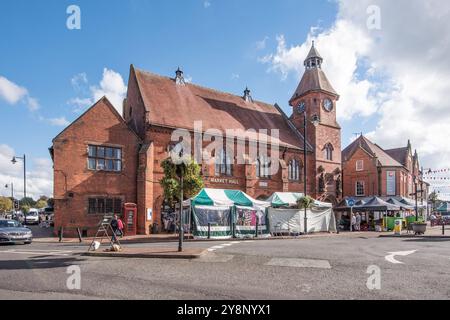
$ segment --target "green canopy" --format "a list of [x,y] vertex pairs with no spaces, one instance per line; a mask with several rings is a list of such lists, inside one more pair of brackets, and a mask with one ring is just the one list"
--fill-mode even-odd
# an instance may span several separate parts
[[437,211],[441,213],[445,213],[450,212],[450,204],[447,202],[445,202],[441,204],[437,209]]

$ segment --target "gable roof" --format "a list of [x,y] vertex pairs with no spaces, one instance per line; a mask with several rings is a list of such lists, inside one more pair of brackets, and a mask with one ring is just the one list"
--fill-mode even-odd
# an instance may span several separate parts
[[249,136],[253,140],[258,140],[258,131],[262,129],[279,129],[279,146],[303,150],[303,136],[299,136],[289,125],[284,115],[273,105],[258,101],[246,101],[240,96],[211,89],[188,83],[184,85],[176,85],[175,79],[158,75],[140,70],[132,66],[145,107],[149,114],[149,125],[194,130],[194,121],[202,121],[202,132],[212,128],[220,130],[225,136],[226,130],[240,129],[245,131],[251,129],[256,130],[256,134],[250,132]]
[[388,154],[380,147],[376,144],[373,143],[362,135],[354,141],[342,151],[342,157],[343,161],[347,161],[360,147],[362,149],[370,155],[375,158],[376,157],[378,161],[378,166],[391,167],[403,167],[403,165]]
[[397,161],[405,166],[406,166],[406,160],[408,156],[409,151],[408,147],[404,147],[402,148],[398,148],[385,150],[385,152]]
[[309,92],[314,91],[324,91],[333,95],[337,97],[339,96],[334,89],[325,74],[321,68],[311,68],[306,70],[299,84],[290,101],[291,102],[296,99],[304,95]]
[[118,119],[121,122],[137,137],[140,142],[141,140],[137,135],[134,130],[131,129],[116,109],[108,99],[106,96],[104,96],[100,99],[89,108],[76,119],[72,122],[57,135],[52,141],[53,142],[58,138],[65,132],[74,124],[77,122],[93,109],[97,107],[100,103],[104,103],[110,110]]

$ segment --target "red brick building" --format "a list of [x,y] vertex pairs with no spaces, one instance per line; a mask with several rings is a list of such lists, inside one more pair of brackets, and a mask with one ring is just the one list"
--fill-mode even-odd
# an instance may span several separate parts
[[395,196],[400,197],[413,198],[411,194],[415,192],[414,178],[417,177],[418,186],[419,192],[422,187],[425,191],[423,198],[426,199],[427,191],[427,185],[423,182],[420,167],[417,151],[412,152],[411,144],[408,140],[407,147],[385,150],[362,135],[342,151],[343,189],[344,196],[355,197],[379,196],[384,197]]
[[[339,97],[329,82],[322,69],[322,58],[313,46],[304,63],[306,70],[297,89],[289,103],[293,111],[291,116],[287,116],[278,105],[267,104],[253,99],[250,90],[246,89],[243,96],[230,94],[188,83],[184,80],[182,70],[177,70],[175,78],[160,76],[131,67],[122,118],[106,99],[102,99],[54,139],[51,150],[54,162],[55,227],[80,227],[92,233],[91,227],[98,222],[103,213],[118,212],[118,203],[132,202],[137,204],[138,214],[137,231],[141,234],[148,234],[153,223],[160,223],[161,208],[164,202],[163,192],[159,182],[163,176],[161,162],[169,157],[169,150],[175,146],[172,137],[174,130],[181,129],[190,135],[192,143],[201,136],[200,149],[210,145],[212,132],[223,132],[224,149],[214,150],[209,156],[218,160],[214,163],[201,161],[203,178],[208,188],[239,189],[256,198],[265,198],[278,191],[303,192],[303,166],[304,162],[303,113],[298,109],[300,105],[305,108],[307,117],[307,190],[310,195],[321,200],[336,203],[341,196],[341,141],[340,128],[336,120],[336,104]],[[248,151],[251,145],[269,149],[267,156],[253,155]],[[226,130],[233,130],[239,135],[231,141],[225,137]],[[238,141],[245,141],[245,150],[239,152]],[[279,144],[278,153],[271,149],[270,143]],[[268,168],[274,166],[275,161],[279,169],[275,172],[269,172]],[[147,215],[150,209],[153,213],[150,221]],[[321,122],[314,125],[312,118]],[[278,130],[278,136],[273,135],[273,130]]]

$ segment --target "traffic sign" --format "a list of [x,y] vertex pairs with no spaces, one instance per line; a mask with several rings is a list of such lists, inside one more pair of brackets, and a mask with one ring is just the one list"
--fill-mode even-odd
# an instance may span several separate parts
[[354,207],[355,205],[355,200],[352,198],[351,198],[347,200],[348,206],[350,207]]

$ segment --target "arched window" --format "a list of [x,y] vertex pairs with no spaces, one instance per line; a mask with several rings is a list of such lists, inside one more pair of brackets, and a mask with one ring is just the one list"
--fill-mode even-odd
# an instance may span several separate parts
[[324,150],[324,158],[327,160],[332,161],[333,159],[333,150],[334,150],[333,146],[329,143],[327,144],[326,144],[323,150]]
[[270,171],[271,163],[269,158],[265,156],[261,156],[257,158],[256,163],[256,176],[260,178],[270,178]]
[[288,167],[288,176],[289,180],[298,181],[300,180],[301,174],[301,170],[302,166],[301,166],[299,161],[295,159],[294,159],[290,161]]
[[215,175],[218,176],[224,175],[229,176],[233,175],[232,174],[232,158],[229,153],[228,154],[225,150],[221,149],[217,154],[216,158],[215,159]]

